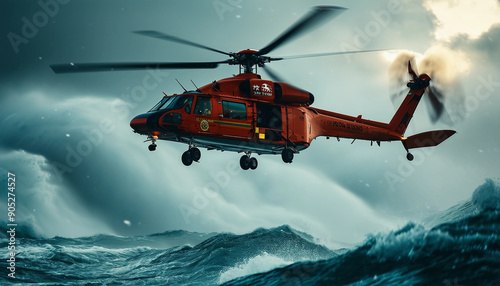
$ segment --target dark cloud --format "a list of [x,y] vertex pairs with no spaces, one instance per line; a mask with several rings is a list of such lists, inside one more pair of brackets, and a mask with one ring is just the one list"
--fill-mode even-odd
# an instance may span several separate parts
[[455,48],[467,52],[469,56],[474,58],[477,61],[479,61],[484,64],[489,63],[500,63],[500,57],[498,53],[498,46],[500,43],[500,24],[491,26],[489,30],[482,34],[479,38],[475,39],[471,39],[464,35],[459,36],[453,40],[452,45]]

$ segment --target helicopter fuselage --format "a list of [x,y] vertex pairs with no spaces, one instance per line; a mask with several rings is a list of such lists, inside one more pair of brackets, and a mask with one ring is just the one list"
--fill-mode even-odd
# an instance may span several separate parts
[[328,136],[370,140],[379,142],[384,141],[401,140],[401,134],[391,131],[389,124],[364,119],[360,116],[354,117],[310,107],[314,100],[314,96],[308,92],[284,83],[261,79],[259,75],[252,73],[244,73],[233,77],[220,80],[204,86],[195,91],[187,91],[182,94],[166,96],[147,113],[136,116],[130,123],[136,133],[147,135],[151,141],[162,140],[174,141],[186,143],[193,147],[258,154],[281,154],[286,148],[296,153],[309,147],[313,139],[319,136]]
[[309,102],[313,101],[313,95],[284,83],[278,83],[268,80],[262,80],[259,75],[252,73],[245,73],[229,78],[220,80],[199,88],[195,91],[187,91],[182,94],[167,96],[148,112],[137,116],[131,122],[131,126],[136,133],[147,135],[152,139],[175,141],[187,143],[191,145],[211,149],[262,154],[277,154],[289,145],[296,153],[308,147],[310,143],[308,137],[303,115]]

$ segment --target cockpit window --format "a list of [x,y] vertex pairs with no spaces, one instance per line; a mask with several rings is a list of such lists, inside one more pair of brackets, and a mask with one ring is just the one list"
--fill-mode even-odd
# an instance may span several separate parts
[[167,106],[166,104],[173,98],[171,97],[163,97],[161,101],[156,104],[150,111],[155,111],[160,110],[163,106]]
[[191,110],[193,102],[193,96],[190,96],[189,101],[188,99],[187,103],[184,108],[185,112],[189,114],[191,113]]
[[194,111],[195,114],[206,115],[211,115],[211,104],[210,99],[209,97],[199,96],[198,95]]
[[[163,110],[167,111],[170,110],[174,110],[183,108],[186,104],[187,102],[191,107],[192,103],[193,97],[192,95],[184,95],[180,96],[166,97],[151,109],[151,111]],[[190,110],[190,106],[189,109],[189,113],[187,109],[186,110],[189,114]]]
[[186,105],[187,102],[193,99],[193,96],[189,95],[190,96],[186,95],[184,96],[180,96],[174,97],[174,99],[170,102],[166,108],[168,110],[174,110],[182,108]]

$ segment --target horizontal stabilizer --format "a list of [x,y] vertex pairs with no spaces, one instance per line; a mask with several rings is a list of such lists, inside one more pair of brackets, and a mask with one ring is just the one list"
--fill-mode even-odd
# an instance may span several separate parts
[[453,130],[438,130],[436,131],[431,131],[418,134],[410,136],[406,139],[402,139],[402,143],[407,150],[415,148],[428,147],[436,146],[447,139],[451,136],[457,132]]

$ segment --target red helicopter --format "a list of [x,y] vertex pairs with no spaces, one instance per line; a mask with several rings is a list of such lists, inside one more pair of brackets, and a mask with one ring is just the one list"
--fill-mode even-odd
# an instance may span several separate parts
[[[246,49],[236,53],[230,53],[155,31],[137,31],[138,34],[201,48],[229,56],[228,60],[211,62],[123,63],[76,63],[51,65],[52,70],[56,73],[132,70],[154,67],[168,69],[212,69],[221,64],[239,65],[241,74],[212,82],[193,91],[186,91],[182,94],[166,95],[152,108],[146,113],[138,115],[131,120],[130,125],[135,133],[148,136],[150,152],[156,150],[156,140],[165,140],[185,143],[189,146],[187,151],[182,154],[182,163],[187,166],[199,161],[201,157],[200,147],[210,150],[233,151],[245,154],[240,158],[240,167],[245,170],[258,168],[258,161],[250,154],[280,154],[284,163],[292,163],[295,154],[309,147],[313,139],[319,136],[368,140],[379,144],[383,141],[401,141],[407,152],[407,159],[412,161],[413,157],[409,150],[415,148],[436,146],[454,134],[454,130],[443,130],[426,132],[404,138],[405,131],[421,98],[429,85],[430,77],[426,74],[417,75],[409,62],[408,70],[412,78],[407,85],[410,89],[401,105],[389,123],[385,123],[364,119],[361,115],[354,117],[312,107],[314,95],[284,82],[264,65],[273,61],[298,58],[368,52],[372,52],[377,50],[339,52],[282,57],[272,57],[264,56],[279,46],[319,23],[323,19],[339,14],[346,8],[330,6],[314,7],[314,9],[268,45],[259,50]],[[257,67],[263,67],[273,80],[262,79],[257,73]]]

